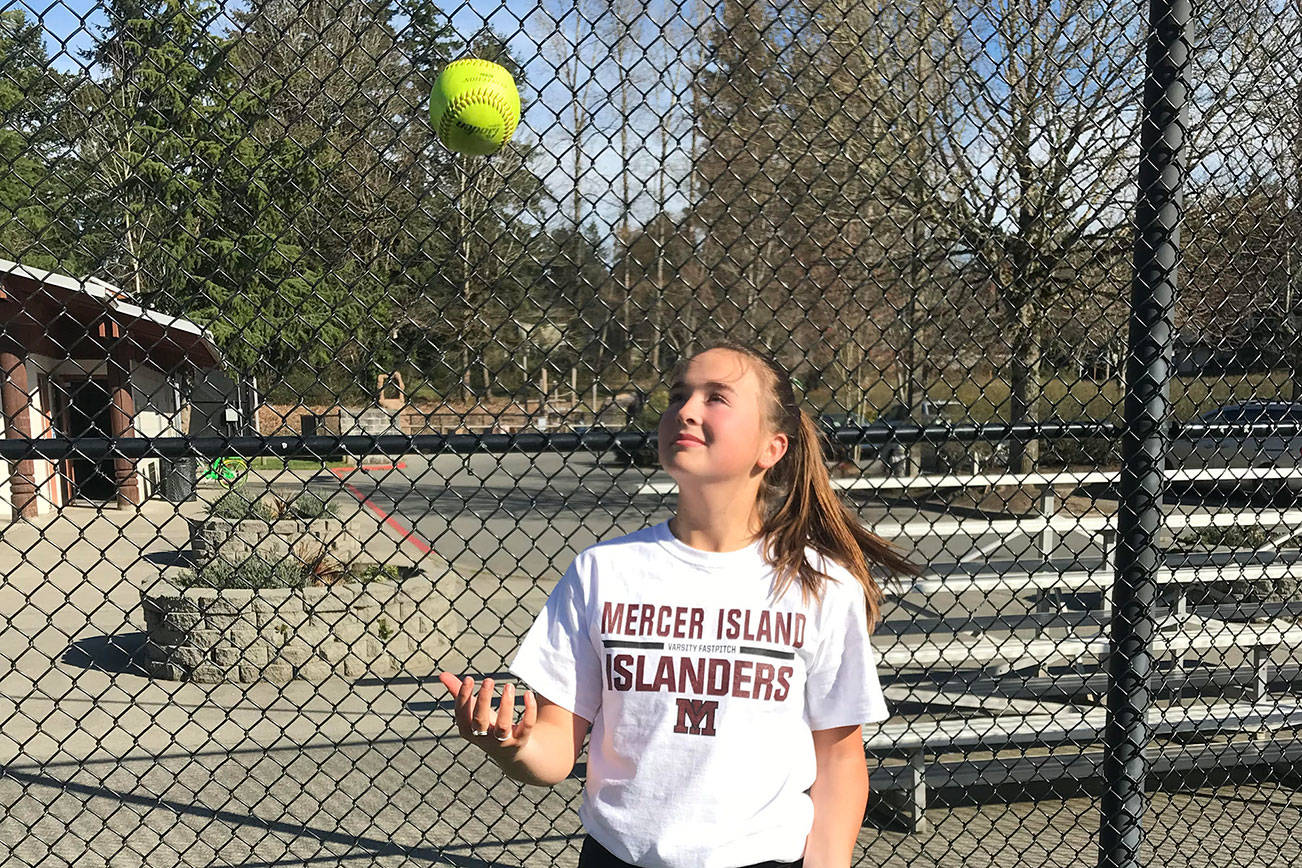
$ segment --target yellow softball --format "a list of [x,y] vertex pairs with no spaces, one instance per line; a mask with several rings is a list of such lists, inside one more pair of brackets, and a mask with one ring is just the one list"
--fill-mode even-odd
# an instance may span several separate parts
[[473,58],[454,61],[444,68],[433,85],[430,103],[430,116],[436,135],[452,150],[463,154],[488,155],[497,151],[511,138],[520,119],[520,98],[513,78],[504,67],[486,60]]

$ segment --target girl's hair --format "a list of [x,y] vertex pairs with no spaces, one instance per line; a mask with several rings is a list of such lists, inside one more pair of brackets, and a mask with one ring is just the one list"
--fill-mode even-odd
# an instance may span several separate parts
[[882,589],[873,576],[872,566],[881,566],[893,574],[916,575],[922,571],[886,540],[868,531],[831,485],[817,428],[810,416],[797,404],[788,371],[773,357],[731,340],[717,340],[680,362],[681,369],[694,357],[712,349],[728,349],[755,361],[761,380],[767,382],[771,398],[767,403],[767,421],[772,431],[786,434],[790,442],[786,454],[765,473],[759,493],[767,558],[777,573],[777,597],[796,579],[800,582],[803,596],[821,600],[822,584],[831,577],[808,562],[806,546],[847,568],[864,587],[870,632],[881,618]]

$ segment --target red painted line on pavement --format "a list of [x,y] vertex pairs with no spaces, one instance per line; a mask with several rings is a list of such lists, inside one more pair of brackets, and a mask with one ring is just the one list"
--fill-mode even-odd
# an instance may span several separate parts
[[388,513],[372,501],[355,486],[343,479],[338,471],[346,471],[353,468],[331,468],[331,472],[366,506],[375,512],[383,519],[384,523],[396,530],[401,536],[400,542],[409,542],[423,554],[429,554],[432,550],[432,546],[413,531],[405,527]]

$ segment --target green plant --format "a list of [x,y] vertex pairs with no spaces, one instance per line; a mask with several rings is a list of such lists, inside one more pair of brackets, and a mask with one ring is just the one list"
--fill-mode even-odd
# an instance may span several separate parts
[[310,520],[318,518],[335,516],[337,511],[335,506],[315,492],[303,492],[288,503],[288,510],[301,519]]
[[297,546],[292,556],[273,560],[257,552],[242,561],[231,561],[218,557],[196,568],[183,571],[173,580],[180,587],[201,587],[219,589],[290,589],[352,582],[365,583],[377,581],[400,582],[404,577],[402,570],[394,565],[367,563],[344,563],[329,555],[322,546]]
[[212,502],[209,508],[209,514],[213,517],[236,521],[254,519],[270,520],[270,513],[265,504],[260,501],[256,500],[243,490],[233,490],[225,493]]
[[298,564],[288,559],[273,561],[255,553],[245,560],[238,562],[217,558],[194,569],[183,571],[173,582],[180,587],[201,587],[217,589],[273,589],[302,588],[306,583],[307,575]]
[[314,492],[305,492],[293,497],[285,497],[271,491],[256,499],[242,490],[233,490],[222,495],[210,505],[209,513],[214,517],[232,520],[258,519],[271,522],[292,518],[307,520],[336,516],[337,508],[324,498]]
[[359,568],[355,574],[355,580],[364,583],[375,581],[383,581],[398,582],[402,577],[401,572],[397,566],[388,564],[368,564]]
[[386,641],[392,637],[393,633],[392,629],[385,618],[380,618],[377,627],[377,635],[382,641]]

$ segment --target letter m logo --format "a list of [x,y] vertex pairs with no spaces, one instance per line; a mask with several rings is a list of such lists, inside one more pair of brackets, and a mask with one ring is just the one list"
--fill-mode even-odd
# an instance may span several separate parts
[[677,698],[677,722],[673,732],[685,734],[697,734],[715,736],[715,715],[719,702],[711,701],[683,698]]

